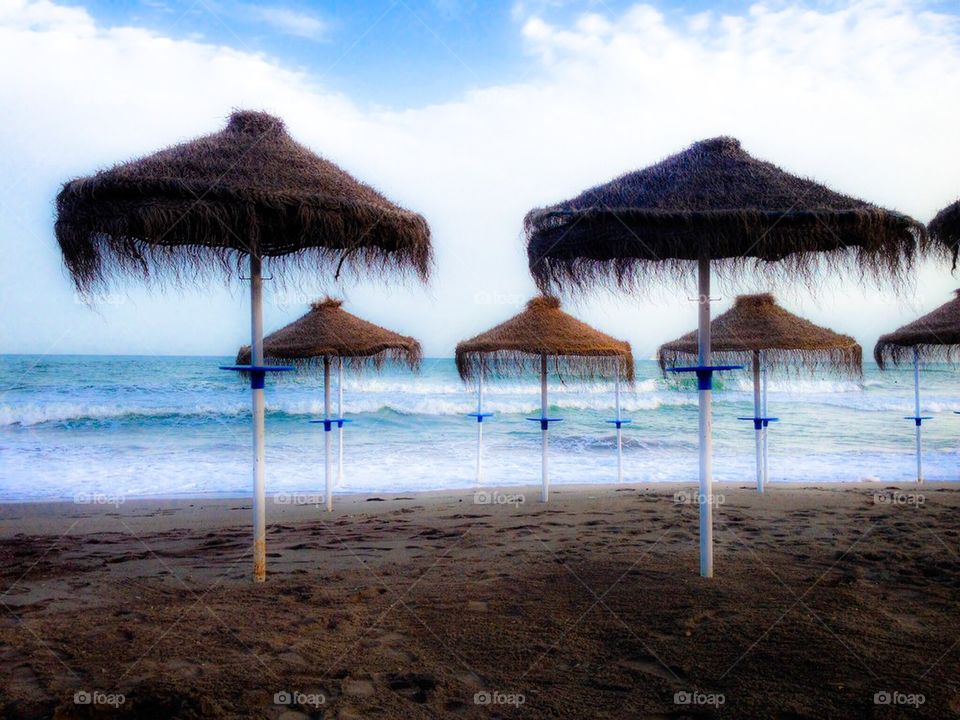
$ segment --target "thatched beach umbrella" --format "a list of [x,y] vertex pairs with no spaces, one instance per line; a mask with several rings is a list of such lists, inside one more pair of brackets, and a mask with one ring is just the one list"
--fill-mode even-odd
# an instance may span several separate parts
[[[323,424],[325,433],[325,504],[328,511],[332,511],[331,433],[333,425],[337,425],[339,432],[339,446],[342,450],[344,422],[350,422],[342,416],[342,370],[344,363],[356,370],[368,365],[379,368],[386,359],[405,363],[413,369],[418,369],[422,355],[420,343],[411,337],[404,336],[364,320],[342,309],[342,300],[328,298],[312,304],[310,310],[302,317],[264,338],[263,351],[266,358],[307,368],[322,367],[324,382],[324,418],[313,422]],[[337,418],[331,416],[330,368],[335,358],[341,371],[339,380],[340,406]],[[246,346],[240,349],[237,358],[238,365],[249,363],[250,348]]]
[[234,112],[224,130],[100,172],[92,176],[67,182],[57,197],[56,233],[66,265],[81,292],[105,286],[114,276],[126,273],[145,279],[196,280],[206,275],[237,276],[245,256],[250,263],[252,364],[228,368],[249,373],[252,391],[254,460],[253,465],[254,579],[265,579],[264,379],[267,372],[283,369],[264,365],[262,339],[262,263],[267,257],[274,277],[296,269],[312,277],[333,278],[344,266],[360,275],[412,271],[426,280],[431,256],[429,229],[423,217],[392,204],[381,194],[291,139],[280,120],[263,112]]
[[539,371],[541,386],[541,417],[527,419],[539,423],[542,435],[542,500],[547,503],[549,495],[548,466],[548,432],[550,423],[563,419],[548,417],[548,362],[552,361],[558,375],[582,378],[621,376],[632,383],[634,374],[633,359],[629,343],[618,340],[595,329],[562,311],[559,300],[553,297],[538,297],[530,300],[522,312],[488,331],[458,344],[456,348],[456,365],[461,378],[466,382],[480,377],[518,375],[531,371]]
[[932,238],[952,254],[954,268],[956,267],[958,254],[960,250],[960,200],[957,201],[941,210],[928,225]]
[[915,415],[904,418],[915,422],[917,482],[923,482],[921,443],[921,428],[923,420],[930,420],[931,416],[921,416],[920,401],[919,372],[921,362],[937,360],[952,361],[960,348],[960,288],[953,299],[931,312],[889,334],[880,337],[874,349],[874,357],[881,370],[885,370],[888,364],[899,365],[906,361],[913,361]]
[[700,398],[700,513],[701,575],[712,576],[712,509],[711,392],[713,372],[727,367],[712,364],[710,334],[710,263],[726,270],[749,266],[791,277],[811,277],[822,267],[846,266],[854,273],[885,279],[901,279],[926,235],[924,226],[911,218],[835,192],[819,184],[795,176],[747,154],[733,138],[721,137],[701,142],[646,169],[630,173],[557,205],[530,211],[525,220],[529,267],[544,292],[569,285],[582,289],[598,283],[632,289],[670,276],[681,281],[695,265],[699,275],[699,341],[697,366],[682,369],[697,373]]
[[[754,407],[754,417],[740,419],[751,420],[755,429],[757,490],[762,493],[768,479],[767,448],[767,430],[769,423],[779,419],[768,416],[766,375],[769,367],[828,369],[857,376],[862,375],[862,348],[853,338],[819,326],[784,309],[777,304],[772,294],[738,295],[732,308],[712,321],[710,329],[712,359],[723,363],[752,364]],[[696,359],[699,353],[697,332],[693,331],[678,339],[664,344],[658,349],[658,361],[664,371],[679,363]]]

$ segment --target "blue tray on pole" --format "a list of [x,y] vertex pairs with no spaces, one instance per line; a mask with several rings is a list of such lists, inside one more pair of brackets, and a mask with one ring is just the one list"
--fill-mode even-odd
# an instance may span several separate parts
[[250,373],[251,388],[256,389],[263,389],[266,372],[285,372],[294,371],[296,367],[290,366],[275,366],[253,365],[225,365],[218,368],[222,370]]
[[712,390],[712,376],[714,372],[743,369],[743,365],[698,365],[696,366],[686,366],[682,367],[668,368],[668,372],[682,373],[683,372],[695,372],[698,380],[698,390]]
[[918,427],[922,425],[922,421],[925,420],[933,419],[933,416],[905,416],[904,419],[913,420]]
[[472,417],[476,417],[478,423],[483,423],[484,418],[491,417],[495,414],[493,413],[478,413],[474,412],[472,413],[468,413],[465,415]]
[[754,429],[758,430],[767,427],[770,422],[778,422],[780,419],[776,417],[754,417],[738,417],[737,420],[753,421],[754,425]]
[[609,419],[604,422],[616,425],[616,429],[620,429],[622,425],[628,424],[633,421],[629,419]]
[[564,420],[561,418],[535,417],[527,417],[526,420],[530,421],[539,422],[542,430],[547,430],[550,422],[561,422]]
[[341,418],[330,418],[326,419],[309,420],[310,424],[323,424],[326,432],[330,432],[335,423],[338,428],[342,428],[345,423],[353,422],[353,419]]

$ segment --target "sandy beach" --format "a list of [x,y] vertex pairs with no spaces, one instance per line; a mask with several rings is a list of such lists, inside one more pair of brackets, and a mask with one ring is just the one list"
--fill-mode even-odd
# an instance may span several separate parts
[[3,585],[0,648],[6,679],[0,686],[2,717],[484,718],[881,717],[948,717],[960,712],[955,611],[960,595],[960,487],[868,484],[773,488],[762,498],[746,485],[717,486],[716,577],[706,581],[697,575],[697,513],[691,485],[557,487],[548,506],[531,487],[472,493],[342,497],[331,515],[298,497],[280,496],[268,506],[268,582],[250,583],[249,501],[197,499],[128,501],[116,506],[63,503],[11,504],[0,507],[0,569]]

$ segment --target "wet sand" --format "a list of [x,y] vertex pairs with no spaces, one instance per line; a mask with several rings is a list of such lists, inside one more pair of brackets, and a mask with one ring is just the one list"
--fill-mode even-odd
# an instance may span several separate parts
[[697,505],[678,502],[695,494],[693,485],[558,486],[545,506],[537,488],[502,488],[491,502],[476,502],[473,492],[339,497],[332,515],[312,504],[268,503],[268,582],[251,583],[249,500],[139,500],[114,506],[48,503],[0,505],[0,718],[279,718],[698,718],[952,717],[960,713],[960,630],[960,485],[865,484],[772,488],[762,497],[747,485],[717,485],[715,579],[698,577]]

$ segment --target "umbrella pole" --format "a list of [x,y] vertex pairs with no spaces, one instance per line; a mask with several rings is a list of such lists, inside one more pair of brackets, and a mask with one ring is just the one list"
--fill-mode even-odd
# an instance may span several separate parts
[[477,447],[476,470],[476,483],[479,487],[482,481],[482,455],[483,433],[483,424],[482,420],[483,408],[483,380],[482,373],[478,373],[477,396],[477,414],[478,418],[477,427]]
[[[263,374],[252,373],[253,381],[251,383],[252,391],[253,457],[253,503],[254,545],[253,549],[254,569],[254,582],[264,582],[266,573],[265,487],[265,410]],[[263,341],[262,286],[261,259],[254,250],[249,257],[251,292],[251,363],[254,366],[264,366]]]
[[[343,423],[338,421],[338,465],[336,486],[341,487],[343,480]],[[343,357],[338,357],[338,394],[337,415],[338,419],[343,419]]]
[[623,483],[622,452],[621,407],[619,362],[616,369],[615,390],[616,430],[617,456],[617,476],[618,482]]
[[547,362],[547,358],[546,354],[541,354],[541,397],[542,453],[542,488],[541,499],[544,503],[548,502],[549,496],[548,465],[548,423],[542,420],[548,417]]
[[333,502],[331,478],[332,473],[331,462],[331,437],[332,423],[330,419],[331,406],[330,387],[330,360],[328,356],[324,356],[324,415],[325,475],[325,505],[328,512],[332,511]]
[[[712,391],[708,373],[706,382],[699,382],[699,472],[700,490],[699,505],[700,565],[701,577],[713,577],[712,488]],[[698,276],[699,296],[698,321],[698,361],[700,366],[709,366],[711,361],[710,296],[710,254],[704,249],[699,258]]]
[[914,379],[915,389],[915,411],[916,453],[917,475],[917,484],[923,483],[921,445],[920,395],[919,378],[919,355],[918,348],[914,345],[913,352]]
[[753,350],[753,380],[754,414],[756,473],[756,485],[758,493],[763,493],[764,489],[763,478],[763,472],[762,437],[763,433],[761,417],[765,416],[762,409],[761,400],[760,357],[760,350]]
[[768,371],[765,351],[760,351],[760,359],[762,386],[762,406],[763,428],[762,432],[763,444],[763,473],[762,484],[764,488],[768,485],[769,480],[768,465],[768,434],[769,426],[768,405],[767,401],[768,395]]

